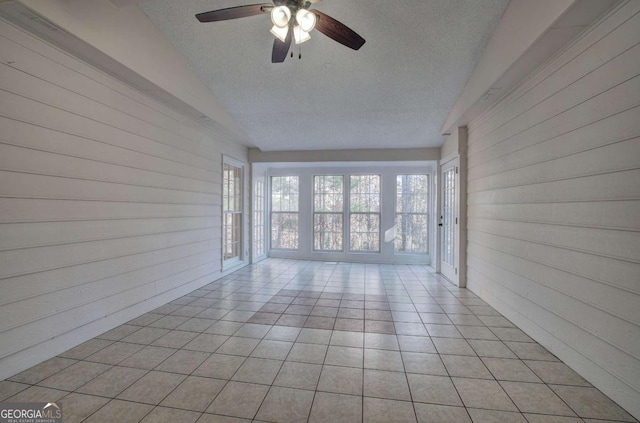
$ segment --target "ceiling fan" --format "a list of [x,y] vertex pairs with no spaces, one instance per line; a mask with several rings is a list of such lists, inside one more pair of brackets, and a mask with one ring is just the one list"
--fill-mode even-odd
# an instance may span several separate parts
[[311,5],[322,0],[273,0],[273,4],[268,3],[247,5],[216,10],[197,14],[196,18],[203,23],[229,20],[269,13],[274,24],[270,32],[276,37],[272,52],[272,63],[280,63],[284,61],[290,48],[292,40],[297,44],[301,44],[311,38],[309,33],[315,28],[320,32],[332,39],[352,49],[358,50],[366,41],[354,31],[335,19],[317,10],[310,10]]

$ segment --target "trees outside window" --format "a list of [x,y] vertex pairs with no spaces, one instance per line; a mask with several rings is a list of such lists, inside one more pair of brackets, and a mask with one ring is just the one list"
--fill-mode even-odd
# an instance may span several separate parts
[[299,193],[299,180],[298,176],[275,176],[271,178],[271,247],[275,249],[281,249],[298,250]]
[[417,175],[397,175],[396,180],[396,233],[395,248],[396,252],[405,253],[427,253],[429,242],[428,236],[429,224],[428,208],[429,206],[429,176],[425,174]]
[[380,225],[381,179],[380,175],[350,175],[350,182],[350,251],[357,252],[380,252]]
[[343,247],[344,179],[342,175],[333,176],[331,175],[314,176],[314,250],[319,251],[342,251]]

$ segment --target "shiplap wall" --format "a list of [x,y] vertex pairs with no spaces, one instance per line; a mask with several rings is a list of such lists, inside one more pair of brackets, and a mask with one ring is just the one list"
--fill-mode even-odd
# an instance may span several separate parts
[[468,165],[468,286],[595,385],[639,418],[640,410],[640,1],[630,1],[609,15],[528,79],[495,107],[469,125]]
[[218,278],[221,271],[221,166],[223,153],[246,162],[248,149],[218,138],[199,124],[0,19],[0,380]]

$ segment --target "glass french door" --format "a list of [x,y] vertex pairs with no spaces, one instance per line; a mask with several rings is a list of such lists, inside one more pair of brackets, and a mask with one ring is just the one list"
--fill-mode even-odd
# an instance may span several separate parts
[[441,208],[439,228],[440,228],[440,262],[441,273],[451,281],[457,283],[458,263],[458,246],[456,246],[458,226],[458,215],[457,192],[458,187],[457,158],[441,166]]
[[253,199],[253,258],[254,262],[266,257],[265,220],[265,214],[266,210],[265,205],[265,175],[254,176]]

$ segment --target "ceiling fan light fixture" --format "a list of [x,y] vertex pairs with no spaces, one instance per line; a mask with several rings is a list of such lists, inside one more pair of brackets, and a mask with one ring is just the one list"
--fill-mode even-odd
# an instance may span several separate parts
[[300,44],[305,42],[311,39],[311,37],[309,33],[305,31],[298,25],[293,28],[293,32],[295,43],[296,44]]
[[274,25],[271,29],[270,31],[274,36],[280,40],[280,41],[285,42],[289,29],[289,27],[287,26],[283,28],[277,27],[279,26]]
[[291,17],[291,10],[286,6],[279,6],[272,9],[271,14],[271,19],[274,25],[279,28],[287,28],[289,24]]
[[196,19],[202,23],[225,21],[254,16],[269,14],[274,26],[269,30],[275,37],[273,44],[272,55],[271,59],[272,63],[282,63],[291,51],[292,43],[301,44],[311,39],[310,32],[316,28],[324,35],[341,44],[354,50],[358,50],[365,44],[365,40],[350,28],[328,15],[318,10],[309,10],[310,6],[322,0],[272,0],[272,3],[254,4],[224,8],[196,14]]
[[296,20],[301,29],[306,32],[309,32],[313,30],[316,24],[316,15],[308,10],[304,9],[299,9],[296,14]]

